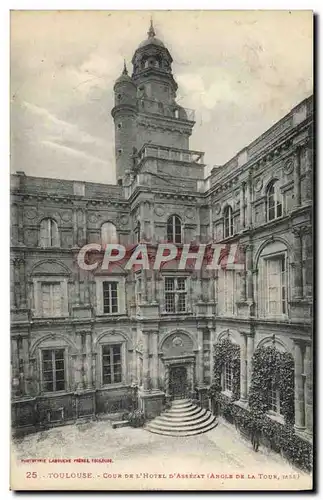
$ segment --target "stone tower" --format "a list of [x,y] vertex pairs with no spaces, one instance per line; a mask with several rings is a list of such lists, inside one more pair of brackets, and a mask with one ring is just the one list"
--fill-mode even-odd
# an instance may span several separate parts
[[115,97],[115,106],[112,111],[115,124],[115,145],[117,182],[121,183],[127,170],[136,170],[136,162],[140,161],[140,152],[145,145],[150,145],[189,150],[189,140],[194,124],[194,113],[176,104],[176,93],[178,86],[172,74],[172,57],[162,41],[157,38],[152,21],[146,38],[137,48],[132,59],[133,69],[132,77],[130,77],[125,66],[122,74],[117,80],[114,87]]

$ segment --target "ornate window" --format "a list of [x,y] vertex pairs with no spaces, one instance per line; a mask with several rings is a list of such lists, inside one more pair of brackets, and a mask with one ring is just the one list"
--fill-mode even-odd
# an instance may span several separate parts
[[165,311],[168,313],[181,313],[187,311],[187,279],[183,277],[177,278],[169,277],[165,277]]
[[103,289],[103,313],[106,314],[111,314],[118,313],[118,282],[114,281],[105,281],[102,283]]
[[116,344],[114,345],[102,345],[102,381],[103,385],[106,385],[120,383],[122,382],[122,348],[121,344]]
[[270,221],[282,216],[282,198],[280,190],[277,181],[272,181],[269,185],[267,189],[267,220]]
[[101,238],[102,244],[105,244],[118,243],[118,236],[116,227],[113,223],[109,222],[105,222],[101,227]]
[[234,228],[233,221],[233,214],[232,207],[229,205],[225,208],[224,213],[224,239],[233,235],[234,231],[233,226]]
[[182,227],[181,220],[177,215],[173,215],[168,218],[167,223],[167,238],[168,242],[178,243],[182,243]]
[[42,351],[42,390],[45,392],[49,392],[64,391],[66,386],[65,361],[65,349],[47,349]]
[[41,221],[40,226],[40,235],[39,242],[40,246],[45,248],[54,247],[59,247],[59,237],[58,226],[55,220],[50,218],[46,218]]

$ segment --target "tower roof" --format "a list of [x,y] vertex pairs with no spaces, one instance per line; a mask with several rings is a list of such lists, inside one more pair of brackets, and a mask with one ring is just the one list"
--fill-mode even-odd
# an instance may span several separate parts
[[161,47],[165,47],[164,43],[156,37],[156,34],[154,28],[152,18],[150,22],[150,27],[147,33],[148,37],[144,41],[140,43],[138,48],[141,48],[150,45],[155,45]]
[[119,83],[126,82],[134,83],[131,77],[129,76],[128,71],[126,65],[126,61],[124,61],[124,67],[122,73],[118,79],[116,80],[115,84]]

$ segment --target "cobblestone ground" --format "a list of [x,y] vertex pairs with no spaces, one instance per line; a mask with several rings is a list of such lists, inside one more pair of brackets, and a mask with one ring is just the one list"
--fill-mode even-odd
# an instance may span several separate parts
[[[112,474],[118,473],[125,475],[126,470],[141,473],[141,479],[148,478],[144,474],[165,474],[169,478],[169,474],[192,475],[210,474],[207,489],[220,489],[225,487],[230,476],[245,475],[242,481],[235,480],[234,488],[247,487],[245,482],[249,474],[248,486],[254,479],[254,486],[271,489],[277,479],[279,489],[298,489],[301,485],[310,484],[310,476],[301,472],[288,463],[279,455],[260,447],[257,453],[253,451],[250,443],[240,436],[233,426],[221,421],[216,428],[204,434],[190,437],[169,437],[150,433],[142,429],[125,428],[113,429],[108,421],[100,421],[54,428],[13,441],[13,451],[18,461],[28,458],[75,458],[79,457],[94,458],[112,458],[113,464],[97,465]],[[188,489],[195,489],[196,478],[178,477],[176,483],[174,477],[171,489],[182,489],[184,485],[183,481],[190,480]],[[162,478],[155,478],[153,489],[160,489],[157,482]],[[212,474],[220,476],[212,478]]]

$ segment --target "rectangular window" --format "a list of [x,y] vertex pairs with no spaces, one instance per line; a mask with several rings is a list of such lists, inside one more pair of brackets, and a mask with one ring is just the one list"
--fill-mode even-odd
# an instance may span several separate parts
[[280,414],[280,394],[278,389],[272,384],[271,390],[269,393],[269,410],[277,414]]
[[41,305],[42,315],[48,317],[54,317],[62,315],[62,288],[61,283],[41,283]]
[[187,311],[187,295],[186,278],[171,278],[167,277],[169,278],[165,278],[165,311],[168,313],[179,313]]
[[57,349],[53,350],[42,350],[42,370],[43,392],[52,392],[61,391],[65,390],[66,381],[65,380],[65,353],[64,349]]
[[268,259],[266,261],[266,311],[269,316],[278,316],[283,314],[287,314],[287,286],[286,263],[285,256],[279,256],[274,258]]
[[103,282],[103,310],[104,314],[110,314],[117,313],[118,311],[118,283],[116,282],[112,282],[107,281]]
[[236,291],[235,282],[235,273],[233,270],[229,270],[225,269],[227,270],[223,270],[223,291],[224,313],[232,316],[235,312],[235,289]]
[[233,373],[232,368],[228,363],[225,363],[224,367],[223,382],[223,387],[225,391],[232,392],[233,385],[232,381],[233,377]]
[[102,345],[102,363],[103,385],[118,383],[122,382],[122,372],[121,349],[121,345]]

